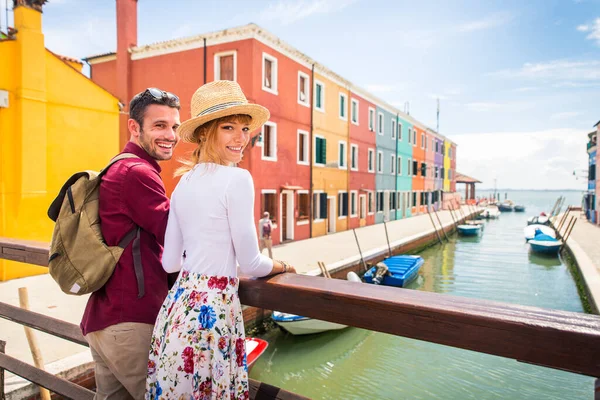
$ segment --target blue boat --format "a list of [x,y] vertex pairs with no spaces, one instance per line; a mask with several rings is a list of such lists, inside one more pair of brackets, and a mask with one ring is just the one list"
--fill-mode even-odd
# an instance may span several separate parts
[[504,212],[512,212],[514,208],[512,204],[508,203],[501,203],[497,205],[499,211]]
[[526,208],[525,206],[521,205],[515,205],[514,208],[514,212],[525,212]]
[[[422,257],[418,256],[399,255],[390,257],[382,261],[388,268],[389,274],[385,276],[381,284],[388,286],[405,287],[418,276],[418,272],[424,261]],[[373,283],[373,277],[378,267],[374,266],[364,274],[363,279],[366,283]]]
[[479,225],[468,225],[464,224],[466,225],[458,225],[457,229],[458,229],[459,234],[463,235],[464,236],[477,236],[481,231],[481,226]]
[[530,240],[529,243],[531,247],[531,250],[539,254],[543,254],[557,256],[562,245],[562,241],[556,239],[548,235],[544,234],[539,231],[540,233],[536,234],[533,240]]

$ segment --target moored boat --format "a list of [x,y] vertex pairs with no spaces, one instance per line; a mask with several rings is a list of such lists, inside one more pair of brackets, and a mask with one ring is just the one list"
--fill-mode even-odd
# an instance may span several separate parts
[[474,236],[478,235],[481,231],[481,229],[482,229],[480,225],[469,225],[465,224],[463,225],[458,225],[457,229],[459,233],[460,234],[464,236]]
[[[405,287],[418,276],[418,272],[424,262],[423,258],[419,256],[403,255],[396,255],[388,258],[382,261],[382,262],[388,270],[384,276],[380,284],[388,286]],[[366,283],[376,283],[379,281],[376,276],[378,265],[371,267],[364,275],[363,278]]]
[[275,323],[288,332],[295,335],[303,335],[319,333],[331,330],[337,330],[346,328],[348,325],[344,325],[297,315],[277,311],[273,311],[272,318],[275,322]]
[[245,340],[245,345],[247,362],[247,366],[249,370],[250,370],[255,361],[264,353],[268,346],[268,341],[258,338],[247,338]]
[[514,208],[514,206],[510,203],[504,202],[506,203],[501,203],[497,205],[499,211],[504,212],[512,212]]
[[535,235],[534,239],[530,240],[529,242],[532,251],[540,254],[553,255],[557,255],[562,245],[562,241],[556,239],[542,233],[538,233],[540,234]]
[[514,212],[525,212],[526,208],[525,206],[521,205],[515,205],[514,208]]
[[545,225],[549,225],[550,223],[550,221],[548,217],[544,215],[539,215],[541,216],[535,216],[528,218],[528,220],[527,224],[530,225],[538,224]]

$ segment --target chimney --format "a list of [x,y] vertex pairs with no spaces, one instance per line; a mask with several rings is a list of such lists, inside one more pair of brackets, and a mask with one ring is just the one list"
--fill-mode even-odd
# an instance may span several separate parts
[[129,108],[129,102],[132,96],[131,89],[131,61],[129,49],[137,45],[137,0],[116,0],[117,26],[117,57],[116,61],[117,91],[116,95],[120,101],[124,106],[121,111],[120,122],[120,139],[121,149],[129,140],[129,134],[127,128],[127,124]]

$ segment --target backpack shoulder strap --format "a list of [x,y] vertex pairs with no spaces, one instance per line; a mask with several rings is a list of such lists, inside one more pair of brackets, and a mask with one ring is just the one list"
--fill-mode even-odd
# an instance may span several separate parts
[[112,165],[121,160],[126,159],[135,158],[139,158],[138,156],[132,153],[121,153],[113,158],[105,168],[100,171],[97,178],[100,179],[108,170]]

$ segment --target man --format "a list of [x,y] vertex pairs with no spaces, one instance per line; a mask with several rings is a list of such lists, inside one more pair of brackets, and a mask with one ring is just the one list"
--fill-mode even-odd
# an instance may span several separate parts
[[174,148],[179,140],[176,131],[180,124],[179,107],[179,97],[155,88],[150,88],[138,94],[131,100],[128,124],[130,139],[122,152],[135,154],[138,158],[130,158],[118,161],[111,167],[103,178],[100,186],[99,211],[102,233],[109,246],[117,245],[122,238],[136,227],[140,228],[139,246],[143,276],[139,288],[134,265],[134,257],[131,244],[126,247],[112,275],[103,288],[90,295],[80,327],[88,342],[96,365],[95,369],[97,390],[95,399],[140,399],[144,398],[149,348],[153,327],[161,305],[168,293],[167,275],[160,264],[169,209],[169,203],[160,174],[161,168],[157,162],[171,159]]
[[264,248],[268,249],[269,258],[273,259],[272,252],[272,242],[271,233],[273,228],[269,212],[264,211],[263,218],[259,220],[258,224],[259,234],[259,250],[262,254]]

